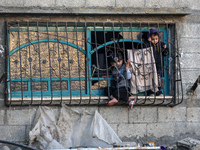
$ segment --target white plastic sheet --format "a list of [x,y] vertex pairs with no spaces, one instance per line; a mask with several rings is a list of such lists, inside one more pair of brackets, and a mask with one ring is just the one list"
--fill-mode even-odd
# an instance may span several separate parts
[[30,142],[30,146],[40,149],[60,149],[76,147],[76,148],[81,147],[96,147],[107,148],[114,147],[111,145],[122,142],[111,127],[108,124],[96,110],[95,113],[83,112],[76,111],[66,106],[63,106],[60,111],[59,115],[57,119],[54,111],[49,107],[43,106],[39,107],[34,119],[33,124],[33,129],[29,132]]

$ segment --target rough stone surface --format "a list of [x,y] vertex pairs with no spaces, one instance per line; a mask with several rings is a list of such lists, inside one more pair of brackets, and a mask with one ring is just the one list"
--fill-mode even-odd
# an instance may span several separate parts
[[7,110],[7,114],[8,124],[11,125],[31,125],[32,122],[35,114],[35,111],[37,110],[33,109],[29,108],[31,109],[11,109]]
[[198,65],[200,62],[200,58],[199,60],[200,54],[198,53],[182,53],[181,56],[180,60],[181,68],[188,69],[193,69],[191,68],[196,69],[198,68],[199,70],[200,66]]
[[198,107],[193,107],[191,108],[187,108],[187,121],[192,122],[200,122],[200,108]]
[[192,84],[196,82],[194,81],[196,81],[200,74],[199,69],[182,69],[181,73],[182,75],[182,83],[191,83]]
[[5,111],[6,110],[0,110],[0,125],[3,125],[4,123]]
[[151,124],[147,124],[147,136],[154,136],[158,138],[160,138],[164,136],[168,136],[173,137],[174,135],[175,129],[174,125],[175,127],[174,123],[149,123]]
[[81,0],[80,2],[80,0],[66,1],[60,0],[56,0],[56,6],[69,7],[81,7],[85,6],[86,2],[85,0]]
[[145,6],[149,8],[153,7],[154,8],[163,8],[161,7],[166,8],[166,7],[173,8],[174,6],[174,0],[163,1],[155,0],[148,0],[147,2],[146,0],[146,5]]
[[39,0],[32,0],[30,1],[24,1],[24,6],[27,7],[55,7],[55,0],[41,0],[43,1]]
[[94,7],[92,6],[99,7],[110,7],[110,6],[114,7],[115,5],[115,0],[108,0],[110,1],[104,0],[94,0],[96,1],[92,0],[86,0],[86,6],[92,7],[90,6]]
[[102,116],[109,124],[114,123],[120,124],[123,123],[128,123],[128,110],[127,112],[128,108],[127,107],[123,107],[114,106],[110,107],[101,107],[99,111]]
[[142,107],[134,107],[133,109],[129,111],[129,122],[132,123],[143,123],[147,122],[145,123],[151,122],[149,123],[156,122],[157,122],[158,115],[157,114],[157,107],[150,107],[146,108]]
[[118,128],[118,135],[120,138],[124,138],[124,137],[128,138],[135,137],[133,138],[138,138],[146,136],[146,124],[120,124]]
[[191,135],[187,137],[191,137],[195,136],[198,137],[200,134],[200,132],[199,123],[195,122],[179,122],[175,123],[175,137],[179,137],[178,136],[190,134]]
[[184,107],[175,107],[171,108],[167,107],[161,108],[163,107],[159,107],[158,110],[158,122],[166,122],[181,121],[186,121],[186,108]]
[[174,7],[187,7],[191,8],[191,3],[190,2],[192,1],[188,0],[174,0]]
[[[196,22],[192,23],[182,23],[178,24],[179,26],[179,28],[177,28],[178,34],[180,37],[185,37],[194,39],[195,38],[199,38],[200,36],[198,33],[200,32],[200,25],[199,23],[195,23]],[[190,52],[190,50],[187,51]]]
[[[200,41],[199,43],[200,37],[196,38],[192,38],[182,37],[184,38],[180,38],[180,44],[179,49],[180,47],[180,53],[199,53],[198,47],[200,47]],[[189,46],[189,50],[188,48]]]
[[131,7],[135,8],[140,7],[144,7],[144,3],[145,5],[144,0],[141,0],[139,3],[138,0],[126,0],[120,1],[122,0],[116,0],[116,7]]
[[1,140],[13,141],[17,142],[18,141],[25,141],[25,126],[0,126],[0,134]]
[[1,6],[9,6],[18,7],[22,7],[24,5],[23,0],[8,0],[10,1],[6,0],[1,0]]

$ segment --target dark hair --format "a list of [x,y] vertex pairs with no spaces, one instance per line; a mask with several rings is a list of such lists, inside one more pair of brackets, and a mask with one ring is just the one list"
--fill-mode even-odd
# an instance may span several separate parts
[[110,55],[108,56],[108,60],[110,63],[114,63],[119,60],[123,60],[123,56],[122,52],[117,52],[116,56],[114,55]]
[[159,38],[159,33],[155,32],[156,33],[150,33],[150,38],[153,34],[153,36],[158,36]]

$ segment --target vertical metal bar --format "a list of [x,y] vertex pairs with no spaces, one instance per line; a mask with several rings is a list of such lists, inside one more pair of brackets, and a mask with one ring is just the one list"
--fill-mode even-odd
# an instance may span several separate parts
[[38,25],[39,27],[38,23],[39,24],[37,20],[37,36],[38,44],[39,58],[39,63],[40,77],[41,91],[41,101],[40,106],[43,102],[43,91],[42,88],[43,90],[42,81],[41,66],[41,62],[40,49],[39,35],[39,29]]
[[[126,63],[126,54],[125,49],[124,36],[124,32],[123,27],[124,29],[123,25],[123,21],[121,24],[122,37],[123,37],[122,41],[123,40],[122,42],[123,46],[122,46],[124,58],[124,62]],[[130,93],[128,87],[128,82],[127,78],[125,78],[126,80],[126,87],[125,87],[127,91],[127,97],[129,97]],[[118,40],[119,40],[119,39],[118,38]],[[128,60],[128,59],[127,58],[127,60]]]
[[108,62],[107,58],[108,58],[107,54],[106,41],[106,37],[105,26],[105,22],[103,23],[103,27],[104,41],[104,45],[106,60],[106,68],[107,80],[107,84],[108,90],[107,88],[108,92],[108,96],[110,99],[110,94],[109,81],[108,67]]
[[90,71],[91,66],[91,62],[90,51],[88,44],[89,44],[88,41],[88,36],[89,32],[90,34],[92,33],[88,31],[87,26],[87,22],[85,22],[85,39],[86,39],[85,43],[86,57],[85,56],[86,60],[86,64],[87,78],[86,77],[87,81],[87,95],[89,92],[89,100],[88,104],[90,104],[91,100],[91,81],[92,83],[91,78],[92,78],[90,73],[91,69]]
[[[7,59],[6,61],[8,66],[4,67],[7,68],[8,73],[7,74],[6,87],[9,88],[6,92],[8,93],[6,94],[5,92],[6,97],[5,102],[6,106],[12,105],[11,104],[11,95],[12,97],[11,90],[11,81],[10,66],[11,68],[10,63],[10,31],[11,33],[10,28],[7,21],[6,23],[7,35],[6,44],[7,42],[7,48],[6,53],[7,51],[6,57],[7,55],[6,59]],[[8,101],[8,96],[7,94],[9,94],[9,104]]]
[[[154,76],[156,72],[155,73],[156,67],[153,66],[156,66],[155,61],[154,55],[154,51],[152,47],[152,45],[150,41],[148,40],[150,39],[147,39],[150,44],[149,47],[150,45],[151,55],[151,64],[153,71],[153,92],[156,93],[155,90],[155,76]],[[148,28],[149,36],[150,38],[150,23],[148,23]],[[154,94],[154,101],[150,104],[154,104],[156,101],[156,94]],[[151,51],[153,50],[153,52]],[[154,63],[153,61],[154,59]]]
[[31,96],[31,101],[30,105],[32,105],[33,101],[33,97],[32,86],[32,68],[31,70],[32,64],[31,52],[30,43],[31,45],[30,41],[31,43],[30,38],[30,31],[28,30],[30,30],[29,26],[29,22],[27,23],[28,33],[28,39],[29,45],[28,43],[29,47],[29,56],[30,70],[30,82]]
[[94,26],[95,38],[95,46],[96,52],[95,50],[96,58],[97,69],[98,75],[98,84],[99,96],[98,105],[100,102],[100,89],[99,76],[99,69],[100,69],[98,57],[97,43],[97,38],[96,29],[96,25],[94,22]]
[[76,37],[77,51],[78,65],[79,78],[80,90],[80,100],[79,104],[81,104],[82,98],[82,91],[81,88],[82,90],[81,85],[80,73],[80,69],[79,56],[79,52],[78,47],[79,49],[78,44],[78,28],[77,30],[78,26],[77,28],[77,22],[75,23],[76,27],[75,25],[76,29]]
[[[112,22],[113,36],[114,47],[114,51],[115,57],[117,57],[117,53],[115,41],[115,32],[114,28],[115,30],[114,26],[114,22]],[[119,72],[117,66],[117,62],[115,59],[116,63],[115,61],[116,65],[115,67],[117,67],[114,69],[117,69],[117,76],[119,76]],[[119,87],[117,87],[118,93],[117,91],[118,95],[118,100],[117,98],[118,102],[120,97]],[[118,84],[118,79],[117,81],[117,86]]]
[[[136,64],[134,51],[135,51],[133,39],[133,35],[132,31],[133,33],[132,25],[133,27],[132,23],[130,23],[130,27],[131,31],[130,30],[131,34],[131,40],[132,50],[133,62],[134,66]],[[135,78],[136,92],[136,103],[138,99],[138,95],[137,92],[138,92],[137,79],[136,77],[137,73],[135,69]],[[136,68],[135,66],[134,68]]]
[[21,97],[22,95],[21,106],[23,103],[23,91],[22,78],[22,63],[21,65],[22,61],[21,58],[21,54],[20,41],[20,32],[19,34],[20,30],[20,27],[19,29],[20,25],[18,21],[18,42],[19,48],[20,62],[20,75],[21,89]]
[[[161,82],[161,89],[162,87],[162,79],[164,84],[164,80],[161,78],[165,76],[163,75],[164,69],[163,68],[164,66],[163,61],[163,57],[161,43],[160,38],[159,40],[159,48],[158,46],[161,60],[160,64],[161,62],[161,73],[162,77],[160,77],[161,79],[160,78]],[[163,87],[163,93],[164,97],[163,95],[163,101],[159,104],[163,104],[165,99],[165,87]],[[160,27],[158,22],[157,24],[158,28],[158,32],[160,33]],[[159,35],[160,37],[160,34]]]
[[60,50],[59,45],[59,41],[58,28],[58,22],[56,22],[56,25],[57,37],[58,51],[58,56],[59,68],[59,72],[60,84],[61,96],[61,100],[60,104],[62,104],[62,98],[63,100],[62,93],[62,84],[61,75],[60,62],[62,61],[60,56],[60,52],[59,48]]
[[[145,60],[144,55],[144,51],[142,42],[142,38],[140,39],[141,41],[141,45],[142,57],[143,61],[142,65],[143,69],[144,73],[143,71],[144,76],[144,80],[145,92],[145,98],[144,105],[146,103],[147,97],[146,83],[146,80],[145,77],[146,79],[145,75],[146,77],[145,70],[144,64],[145,66],[144,62]],[[140,35],[141,33],[141,22],[140,24]]]
[[68,68],[69,72],[69,83],[68,84],[69,86],[67,87],[71,88],[67,90],[70,90],[70,99],[69,104],[71,104],[72,97],[71,84],[71,76],[70,69],[71,71],[70,66],[69,55],[70,53],[68,43],[69,45],[68,40],[68,30],[67,25],[68,27],[67,21],[65,25],[66,33],[67,47],[68,63],[68,66],[69,70]]
[[[52,84],[52,77],[51,70],[52,72],[51,59],[51,54],[49,40],[49,27],[48,29],[49,24],[48,21],[46,27],[47,25],[47,31],[48,45],[49,61],[49,67],[50,79],[49,83],[50,82],[48,85],[48,92],[50,89],[51,96],[51,100],[49,104],[51,104],[53,100]],[[49,86],[50,84],[50,88]]]

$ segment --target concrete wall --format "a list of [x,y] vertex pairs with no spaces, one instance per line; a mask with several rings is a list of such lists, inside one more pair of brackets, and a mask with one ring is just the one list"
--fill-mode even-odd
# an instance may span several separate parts
[[[0,7],[0,56],[0,69],[5,71],[5,56],[4,52],[5,36],[5,21],[128,21],[157,22],[176,23],[178,35],[178,45],[181,56],[182,79],[184,91],[184,99],[183,103],[172,108],[166,107],[136,107],[132,110],[130,110],[125,106],[101,107],[75,107],[75,109],[91,109],[91,111],[98,110],[116,132],[123,141],[136,141],[141,143],[155,141],[157,145],[173,143],[188,136],[200,139],[200,87],[198,87],[193,95],[186,95],[186,90],[190,88],[200,74],[200,54],[199,50],[200,44],[200,4],[199,0],[170,0],[166,1],[152,0],[100,0],[95,1],[89,0],[85,0],[81,1],[75,0],[72,1],[68,0],[63,1],[59,0],[33,0],[29,1],[21,0],[1,0]],[[28,143],[28,135],[34,115],[36,111],[37,107],[5,107],[4,103],[5,81],[0,84],[0,140],[7,140],[22,143]],[[57,111],[61,108],[58,107],[51,107]],[[156,14],[147,16],[144,14]],[[53,15],[57,13],[57,17]],[[88,14],[86,15],[78,15],[80,14]],[[181,14],[188,14],[185,16]]]

